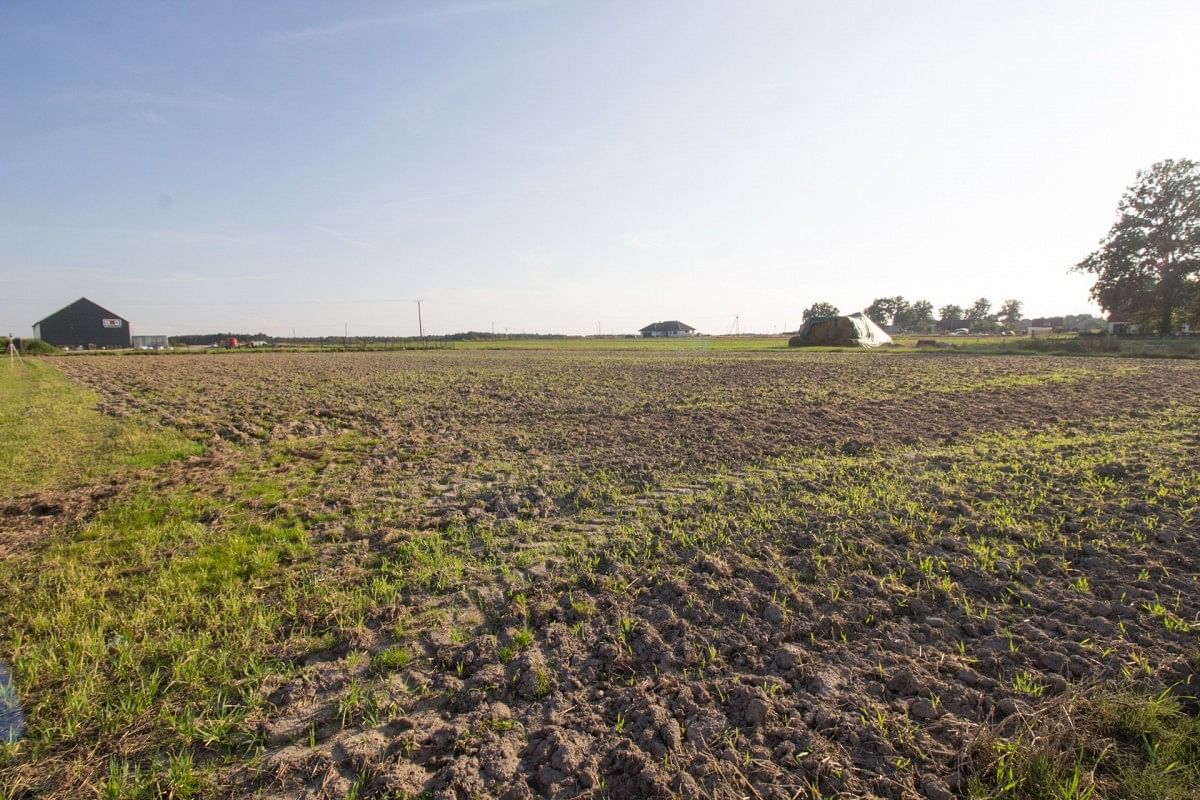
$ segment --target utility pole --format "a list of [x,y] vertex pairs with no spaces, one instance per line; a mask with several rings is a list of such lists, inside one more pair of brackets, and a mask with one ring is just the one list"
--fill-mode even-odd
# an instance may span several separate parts
[[418,299],[416,302],[418,310],[419,337],[423,339],[423,325],[421,309],[422,300]]

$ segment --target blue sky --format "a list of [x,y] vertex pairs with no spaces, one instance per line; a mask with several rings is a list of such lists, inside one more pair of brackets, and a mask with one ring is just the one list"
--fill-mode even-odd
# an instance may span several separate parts
[[856,310],[882,294],[966,304],[979,296],[1021,298],[1033,315],[1091,310],[1085,277],[1067,274],[1112,224],[1119,195],[1138,170],[1166,157],[1200,157],[1199,4],[1192,2],[555,2],[551,0],[456,0],[396,3],[65,3],[8,1],[0,5],[0,328],[28,335],[30,324],[82,294],[131,319],[136,333],[236,330],[283,334],[412,334],[421,297],[428,333],[477,329],[579,333],[632,331],[656,319],[679,318],[705,331],[778,330],[797,327],[802,309],[818,299]]

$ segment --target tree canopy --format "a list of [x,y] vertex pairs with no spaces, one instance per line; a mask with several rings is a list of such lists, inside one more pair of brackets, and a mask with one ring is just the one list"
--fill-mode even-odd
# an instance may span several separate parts
[[877,298],[865,311],[865,315],[878,325],[885,327],[893,324],[894,316],[906,308],[907,304],[902,296]]
[[[866,316],[882,327],[893,327],[915,332],[931,331],[936,328],[967,327],[979,332],[994,332],[999,330],[999,320],[1012,327],[1021,319],[1024,304],[1018,299],[1007,299],[1000,307],[999,312],[992,312],[992,302],[983,296],[966,308],[955,304],[947,304],[938,309],[936,317],[934,304],[926,300],[909,301],[901,296],[876,298],[863,312]],[[803,312],[804,322],[815,316],[836,316],[839,312],[837,307],[828,302],[817,302]]]
[[931,330],[935,322],[932,303],[925,300],[919,300],[905,306],[904,308],[897,312],[893,320],[894,324],[904,329],[926,331]]
[[966,319],[973,327],[992,320],[991,309],[991,303],[986,297],[981,297],[975,301],[966,313]]
[[1118,206],[1118,218],[1097,249],[1076,265],[1075,270],[1096,275],[1090,295],[1107,313],[1152,327],[1161,334],[1169,334],[1177,323],[1200,314],[1200,163],[1187,159],[1167,159],[1137,173],[1136,182],[1126,190]]
[[999,311],[998,316],[1006,325],[1011,326],[1018,322],[1021,318],[1023,307],[1022,301],[1015,299],[1008,299],[1003,302]]
[[864,312],[868,318],[883,327],[893,326],[907,330],[930,330],[934,324],[932,304],[924,300],[910,302],[901,296],[876,298]]
[[943,322],[956,322],[965,318],[965,314],[962,307],[954,304],[948,304],[943,306],[939,310],[939,320]]
[[802,318],[802,322],[807,322],[811,317],[826,316],[837,316],[839,313],[839,309],[831,303],[822,301],[813,303],[812,305],[803,311]]

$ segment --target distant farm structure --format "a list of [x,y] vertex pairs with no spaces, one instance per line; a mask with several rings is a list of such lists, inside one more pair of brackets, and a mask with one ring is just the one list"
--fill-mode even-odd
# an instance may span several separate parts
[[826,346],[870,348],[892,343],[892,339],[885,331],[862,312],[857,312],[852,314],[832,316],[814,316],[805,321],[798,333],[789,340],[788,347]]
[[696,329],[678,320],[656,322],[641,328],[640,332],[643,338],[680,337],[695,335]]
[[54,346],[75,349],[106,349],[129,348],[131,344],[130,324],[127,320],[86,298],[81,298],[34,324],[33,333],[35,339],[40,339]]

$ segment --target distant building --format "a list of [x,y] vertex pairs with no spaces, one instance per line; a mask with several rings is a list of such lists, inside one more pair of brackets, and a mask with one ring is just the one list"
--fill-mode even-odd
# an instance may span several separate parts
[[1137,335],[1140,331],[1140,326],[1127,320],[1111,319],[1107,323],[1107,332],[1112,335],[1125,336]]
[[136,349],[167,349],[169,345],[169,337],[162,335],[136,335],[132,337],[132,346]]
[[652,323],[639,330],[643,338],[673,337],[683,337],[693,335],[696,329],[688,325],[677,320],[670,321]]
[[57,347],[98,349],[127,348],[131,346],[131,337],[129,321],[85,298],[81,298],[33,325],[33,336]]
[[1063,330],[1066,326],[1066,319],[1061,315],[1056,317],[1035,318],[1030,321],[1029,327],[1036,328],[1049,328],[1053,330]]

